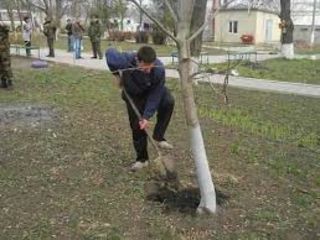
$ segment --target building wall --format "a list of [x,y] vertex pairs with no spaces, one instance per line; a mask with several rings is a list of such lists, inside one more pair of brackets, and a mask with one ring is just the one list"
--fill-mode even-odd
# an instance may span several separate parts
[[[281,31],[279,27],[280,19],[277,15],[269,13],[263,12],[257,12],[257,27],[255,36],[256,42],[257,43],[279,43],[281,39]],[[267,39],[266,33],[267,31],[267,23],[268,21],[272,21],[271,38],[272,39]]]
[[[240,37],[244,34],[250,34],[255,35],[256,29],[256,18],[257,12],[255,11],[251,11],[248,15],[248,11],[226,11],[224,12],[219,12],[215,19],[215,41],[220,42],[229,42],[240,43],[241,41]],[[229,22],[231,21],[238,21],[238,33],[230,33],[229,30]]]
[[[225,42],[240,43],[242,42],[240,38],[243,34],[249,34],[254,36],[254,40],[255,44],[266,43],[279,43],[281,36],[281,32],[278,26],[280,21],[278,16],[274,14],[269,13],[260,11],[254,11],[240,10],[238,11],[226,11],[220,12],[217,16],[215,20],[215,41],[220,42]],[[238,21],[238,32],[237,34],[229,32],[229,21]],[[271,39],[269,40],[266,39],[266,29],[268,20],[272,20]]]
[[[308,43],[310,42],[310,38],[311,26],[305,25],[296,25],[294,31],[294,41],[297,42],[303,42]],[[320,25],[316,27],[315,36],[315,44],[320,44]]]

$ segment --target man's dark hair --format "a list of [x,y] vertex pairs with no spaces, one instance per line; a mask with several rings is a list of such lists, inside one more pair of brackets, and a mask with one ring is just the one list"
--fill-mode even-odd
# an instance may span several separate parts
[[151,47],[147,46],[143,46],[138,50],[137,57],[139,61],[142,61],[146,63],[153,63],[156,59],[156,54],[155,50]]
[[26,21],[31,18],[29,16],[25,16],[24,19],[24,21]]

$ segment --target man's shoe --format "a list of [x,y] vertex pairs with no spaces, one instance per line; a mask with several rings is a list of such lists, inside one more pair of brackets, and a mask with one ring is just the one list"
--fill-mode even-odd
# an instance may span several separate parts
[[90,58],[92,59],[96,59],[98,58],[94,56],[92,57]]
[[158,147],[162,149],[166,149],[170,150],[173,149],[173,145],[172,145],[166,141],[157,141],[157,143]]
[[130,170],[134,172],[146,167],[150,164],[149,163],[148,161],[144,162],[137,161],[131,166]]

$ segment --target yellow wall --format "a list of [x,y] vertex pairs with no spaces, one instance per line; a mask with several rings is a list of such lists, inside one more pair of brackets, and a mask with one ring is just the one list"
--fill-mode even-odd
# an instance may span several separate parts
[[[257,12],[257,26],[259,26],[256,30],[256,42],[259,43],[276,43],[280,42],[281,34],[279,27],[280,20],[278,16],[274,14],[261,12]],[[272,20],[272,30],[271,39],[269,40],[266,39],[266,25],[268,20]]]
[[[215,24],[215,41],[220,42],[229,42],[240,43],[242,42],[240,38],[243,34],[250,34],[254,36],[256,44],[263,43],[280,42],[280,30],[278,27],[279,22],[279,18],[277,15],[253,10],[249,14],[247,10],[240,10],[238,11],[223,11],[219,13],[216,17]],[[271,41],[266,41],[266,20],[272,20],[272,36]],[[238,33],[229,33],[229,21],[238,21]]]

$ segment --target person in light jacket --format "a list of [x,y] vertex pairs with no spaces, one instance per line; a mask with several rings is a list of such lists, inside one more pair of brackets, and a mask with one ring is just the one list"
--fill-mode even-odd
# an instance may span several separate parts
[[77,20],[73,23],[72,28],[72,34],[74,42],[74,46],[75,56],[76,59],[81,59],[81,49],[83,34],[85,30],[83,26],[81,24],[79,20]]
[[24,22],[22,26],[22,35],[25,45],[26,50],[26,54],[28,57],[31,56],[31,49],[30,51],[31,44],[32,26],[32,24],[30,19],[31,18],[27,16],[25,17],[24,18]]

